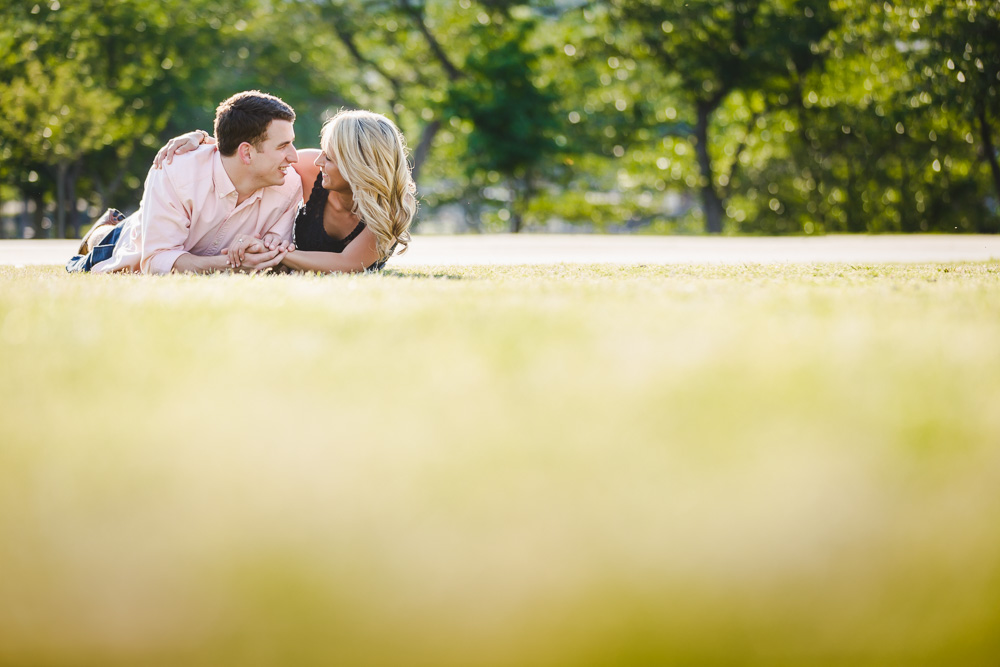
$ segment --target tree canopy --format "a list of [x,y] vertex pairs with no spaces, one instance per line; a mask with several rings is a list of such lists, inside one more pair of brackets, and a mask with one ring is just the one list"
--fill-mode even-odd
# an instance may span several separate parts
[[192,128],[210,129],[216,104],[236,91],[255,88],[279,95],[296,108],[299,145],[316,145],[321,122],[342,107],[368,108],[393,118],[408,139],[423,205],[416,224],[481,231],[566,228],[641,230],[656,233],[1000,232],[1000,168],[996,138],[1000,129],[1000,8],[994,0],[915,0],[875,3],[859,0],[457,0],[116,0],[0,0],[0,205],[4,205],[3,234],[69,236],[106,205],[134,210],[155,149],[169,137]]

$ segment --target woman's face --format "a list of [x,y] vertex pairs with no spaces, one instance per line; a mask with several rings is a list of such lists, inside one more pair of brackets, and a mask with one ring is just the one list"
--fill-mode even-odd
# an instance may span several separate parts
[[319,167],[322,175],[322,185],[324,189],[342,192],[351,192],[350,186],[341,174],[335,159],[325,151],[322,151],[313,164]]

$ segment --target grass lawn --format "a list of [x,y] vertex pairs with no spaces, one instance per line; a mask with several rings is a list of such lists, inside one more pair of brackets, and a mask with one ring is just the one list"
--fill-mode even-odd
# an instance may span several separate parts
[[1000,262],[943,265],[613,266],[446,267],[396,270],[373,276],[260,276],[164,277],[68,275],[60,268],[0,268],[0,665],[429,665],[995,665],[1000,644]]

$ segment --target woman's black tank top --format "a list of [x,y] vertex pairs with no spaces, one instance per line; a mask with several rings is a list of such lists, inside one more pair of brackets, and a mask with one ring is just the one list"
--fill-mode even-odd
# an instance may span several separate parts
[[[328,199],[328,191],[322,187],[322,174],[319,173],[309,196],[299,210],[294,223],[294,242],[297,249],[308,251],[318,251],[340,253],[362,232],[366,225],[362,220],[345,239],[334,239],[327,234],[323,225],[323,216]],[[366,271],[374,271],[383,269],[388,259],[392,255],[396,245],[394,244],[385,259],[378,261],[367,267]]]
[[334,239],[327,234],[323,225],[323,216],[328,199],[328,191],[322,187],[322,174],[318,174],[312,190],[304,205],[299,208],[294,224],[294,242],[297,249],[308,251],[318,251],[339,253],[343,252],[347,245],[357,237],[365,227],[365,222],[360,222],[348,236],[343,239]]

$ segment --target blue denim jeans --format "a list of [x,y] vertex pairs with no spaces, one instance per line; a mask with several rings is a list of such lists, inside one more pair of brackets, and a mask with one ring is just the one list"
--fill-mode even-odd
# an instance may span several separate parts
[[89,253],[85,255],[76,255],[67,262],[66,269],[69,272],[89,272],[94,265],[111,258],[115,247],[121,235],[124,225],[119,224],[97,245],[93,247]]

